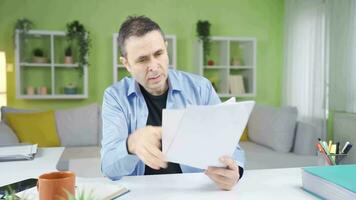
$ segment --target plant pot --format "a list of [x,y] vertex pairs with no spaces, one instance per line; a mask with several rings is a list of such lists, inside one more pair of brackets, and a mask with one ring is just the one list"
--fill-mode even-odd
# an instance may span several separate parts
[[78,88],[73,84],[67,84],[64,88],[64,94],[77,94],[78,90]]
[[64,59],[64,63],[67,64],[73,64],[73,57],[71,56],[65,56]]
[[47,58],[45,57],[40,57],[34,56],[33,58],[33,62],[36,63],[47,63]]

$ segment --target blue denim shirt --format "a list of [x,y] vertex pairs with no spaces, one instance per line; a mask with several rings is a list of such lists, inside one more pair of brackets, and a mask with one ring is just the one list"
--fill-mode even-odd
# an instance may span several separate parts
[[[144,175],[145,165],[136,155],[132,155],[127,152],[126,142],[128,135],[134,132],[135,130],[146,126],[148,115],[148,110],[143,96],[136,81],[132,78],[127,77],[107,88],[104,93],[102,109],[103,133],[101,155],[101,169],[103,174],[113,180],[117,180],[126,175]],[[200,76],[170,69],[168,73],[168,80],[169,88],[166,107],[168,109],[179,109],[187,107],[189,105],[206,105],[219,104],[221,101],[210,83],[207,79]],[[237,146],[233,156],[240,168],[244,166],[244,152]],[[181,164],[180,166],[183,173],[196,172],[201,172],[204,170],[187,166]]]

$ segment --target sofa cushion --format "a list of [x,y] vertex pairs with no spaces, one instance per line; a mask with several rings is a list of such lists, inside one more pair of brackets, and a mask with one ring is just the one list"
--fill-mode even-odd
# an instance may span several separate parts
[[0,145],[7,145],[18,144],[19,142],[18,138],[17,137],[10,127],[7,126],[4,122],[0,122]]
[[57,130],[60,138],[62,146],[79,146],[98,145],[99,117],[99,109],[97,104],[91,104],[87,106],[69,109],[61,110],[56,111]]
[[318,132],[315,126],[312,125],[307,123],[302,122],[298,122],[297,124],[296,131],[295,141],[294,143],[293,152],[302,155],[316,155],[316,152],[315,145],[318,140],[316,140],[322,136],[317,134]]
[[257,143],[246,141],[248,142],[239,142],[240,146],[245,152],[245,169],[249,170],[256,169],[284,168],[314,166],[318,164],[318,157],[314,155],[315,156],[305,155],[300,155],[290,152],[286,153],[278,152],[264,146],[256,144]]
[[255,105],[248,122],[249,139],[254,142],[268,147],[280,152],[289,152],[293,145],[294,140],[295,130],[297,115],[297,109],[294,107],[287,107],[277,108],[269,106],[259,105]]
[[7,124],[7,120],[6,117],[7,113],[28,113],[39,112],[42,110],[36,110],[22,109],[14,108],[6,106],[2,106],[1,109],[1,120],[6,124]]
[[34,144],[38,144],[39,147],[48,147],[59,146],[60,142],[57,133],[55,120],[54,111],[44,111],[46,112],[26,113],[7,113],[6,118],[10,127],[12,128],[21,142]]

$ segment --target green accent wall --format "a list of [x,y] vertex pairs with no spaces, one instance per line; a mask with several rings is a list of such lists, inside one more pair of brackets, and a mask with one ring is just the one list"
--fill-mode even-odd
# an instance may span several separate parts
[[90,65],[89,70],[89,98],[84,100],[24,100],[15,98],[15,72],[7,72],[8,105],[21,108],[63,108],[84,105],[94,102],[101,103],[104,90],[112,83],[112,33],[117,32],[120,25],[128,15],[146,15],[158,23],[166,34],[174,34],[177,38],[177,67],[182,70],[192,72],[197,71],[194,60],[194,44],[196,40],[195,24],[199,20],[209,20],[211,24],[211,35],[226,36],[257,37],[257,95],[254,99],[259,103],[279,106],[281,103],[283,51],[283,32],[284,0],[278,0],[152,0],[148,1],[138,0],[56,0],[0,0],[0,51],[6,51],[7,63],[14,63],[13,27],[18,18],[27,18],[35,23],[34,29],[47,30],[66,30],[66,24],[74,20],[79,20],[89,30],[92,41],[92,46],[89,58]]

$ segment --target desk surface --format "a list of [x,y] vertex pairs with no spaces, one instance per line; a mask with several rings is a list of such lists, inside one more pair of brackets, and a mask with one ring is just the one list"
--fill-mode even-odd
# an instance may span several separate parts
[[58,147],[54,148],[39,148],[34,160],[15,161],[7,162],[0,162],[0,186],[15,182],[29,178],[37,177],[42,174],[48,172],[53,171],[57,171],[56,167],[57,161],[58,163],[60,157],[64,150],[64,147]]
[[[125,186],[130,189],[129,193],[119,198],[120,199],[174,199],[268,199],[302,199],[315,199],[315,197],[306,192],[301,189],[301,168],[285,168],[282,169],[246,170],[243,178],[235,187],[232,191],[223,191],[217,188],[215,184],[205,175],[200,173],[165,175],[141,176],[133,176],[125,177],[117,183]],[[65,148],[45,148],[40,150],[34,161],[27,161],[5,162],[0,163],[0,185],[4,185],[31,177],[38,177],[40,174],[56,170],[56,165],[64,149]],[[77,182],[96,181],[108,181],[104,178],[77,178]]]
[[208,177],[201,173],[189,174],[164,175],[125,177],[118,182],[129,188],[131,191],[119,199],[206,199],[222,199],[226,200],[233,199],[290,199],[317,199],[301,189],[301,168],[286,168],[284,169],[249,170],[246,171],[242,180],[230,191],[224,191],[220,190],[212,183]]

